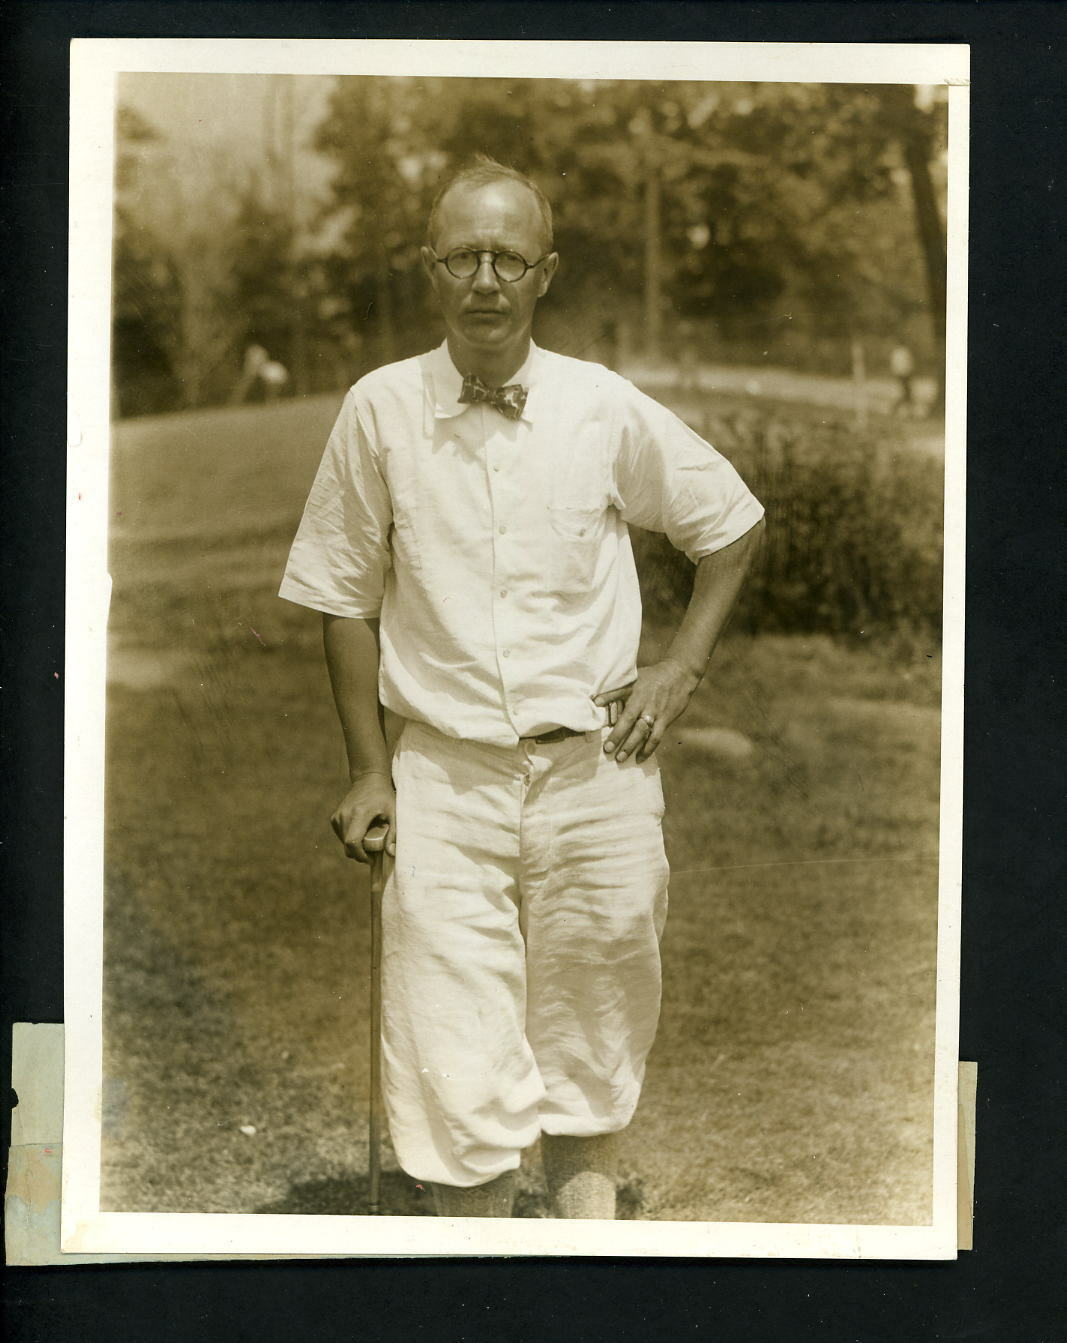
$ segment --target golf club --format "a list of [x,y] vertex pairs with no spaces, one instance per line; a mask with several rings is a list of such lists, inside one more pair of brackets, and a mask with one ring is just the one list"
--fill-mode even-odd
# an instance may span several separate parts
[[364,836],[364,847],[370,858],[371,985],[370,1046],[369,1154],[368,1159],[368,1215],[380,1215],[381,1139],[381,963],[382,941],[382,901],[384,886],[384,850],[388,829],[386,825],[376,824]]

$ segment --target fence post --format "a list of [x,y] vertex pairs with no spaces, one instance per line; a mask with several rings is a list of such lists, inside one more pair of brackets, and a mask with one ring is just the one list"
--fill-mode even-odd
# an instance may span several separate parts
[[868,422],[868,392],[866,376],[865,355],[862,341],[854,334],[851,339],[851,358],[854,401],[854,423],[858,430],[866,430]]

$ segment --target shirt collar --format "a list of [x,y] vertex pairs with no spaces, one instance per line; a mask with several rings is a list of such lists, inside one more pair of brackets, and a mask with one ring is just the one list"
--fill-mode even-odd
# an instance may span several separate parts
[[[434,419],[453,418],[468,409],[469,403],[460,403],[459,398],[462,388],[463,378],[452,362],[446,340],[427,355],[427,389]],[[531,341],[527,359],[508,383],[520,383],[528,388],[529,394],[520,418],[532,424],[531,408],[542,358],[540,349]]]

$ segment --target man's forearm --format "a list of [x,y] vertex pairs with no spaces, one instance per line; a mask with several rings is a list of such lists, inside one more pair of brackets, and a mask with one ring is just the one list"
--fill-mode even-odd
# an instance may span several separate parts
[[763,528],[762,518],[753,528],[727,547],[703,558],[697,563],[692,595],[683,619],[665,657],[697,677],[703,676],[712,653],[727,623],[744,580],[760,544]]
[[343,733],[348,761],[350,779],[354,781],[361,775],[374,771],[389,774],[389,756],[383,731],[383,724],[378,692],[379,636],[377,620],[323,615],[324,648],[334,698]]

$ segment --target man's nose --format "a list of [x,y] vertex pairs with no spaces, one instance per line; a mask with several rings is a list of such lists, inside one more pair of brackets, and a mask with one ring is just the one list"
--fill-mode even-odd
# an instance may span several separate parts
[[492,256],[484,253],[479,259],[478,269],[475,274],[473,287],[480,292],[492,292],[499,289],[499,280],[494,269]]

